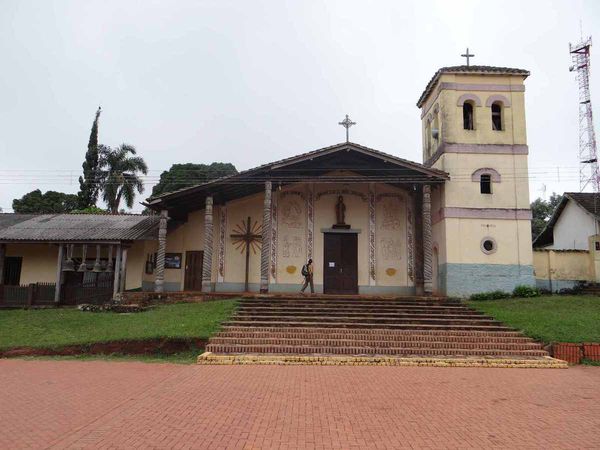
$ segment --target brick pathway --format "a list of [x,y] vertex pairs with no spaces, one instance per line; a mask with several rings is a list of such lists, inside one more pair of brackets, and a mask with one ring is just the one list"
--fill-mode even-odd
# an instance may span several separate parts
[[574,367],[567,370],[519,369],[275,366],[183,366],[156,364],[100,362],[0,360],[0,448],[287,448],[484,448],[488,447],[521,448],[597,448],[600,441],[600,367]]

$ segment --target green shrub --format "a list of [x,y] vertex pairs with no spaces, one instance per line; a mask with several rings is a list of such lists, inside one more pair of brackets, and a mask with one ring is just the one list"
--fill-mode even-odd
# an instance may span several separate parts
[[510,293],[500,290],[493,291],[485,292],[473,294],[470,296],[470,300],[478,301],[489,300],[505,299],[510,297]]
[[536,288],[531,286],[525,285],[519,285],[514,288],[512,295],[514,297],[521,297],[525,298],[534,297],[540,296],[540,291]]

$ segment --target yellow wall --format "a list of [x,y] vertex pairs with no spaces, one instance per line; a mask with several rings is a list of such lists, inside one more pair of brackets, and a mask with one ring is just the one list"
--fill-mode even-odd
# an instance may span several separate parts
[[33,283],[56,283],[56,275],[58,251],[58,246],[50,244],[7,244],[6,256],[18,256],[22,257],[22,263],[20,283],[22,285]]
[[[532,265],[530,220],[493,220],[471,219],[445,219],[444,223],[446,240],[446,256],[443,260],[449,263],[478,264],[505,264]],[[490,236],[497,242],[497,251],[492,254],[485,254],[481,249],[482,238]]]
[[557,250],[535,249],[533,252],[533,258],[535,274],[536,279],[553,280],[581,280],[594,281],[594,269],[589,251],[581,250]]

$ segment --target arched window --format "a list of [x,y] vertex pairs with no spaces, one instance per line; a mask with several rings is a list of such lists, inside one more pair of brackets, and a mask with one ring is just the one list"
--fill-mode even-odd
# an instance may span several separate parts
[[463,128],[466,130],[474,130],[474,109],[472,101],[465,101],[463,104]]
[[500,131],[503,129],[502,124],[502,107],[501,103],[498,102],[494,102],[491,106],[492,128],[492,129],[496,131]]
[[439,128],[439,123],[438,114],[435,114],[432,124],[431,135],[434,142],[434,146],[437,147],[437,144],[439,140],[440,131]]
[[481,194],[491,194],[492,192],[492,182],[491,175],[489,174],[481,174],[480,177],[480,190]]

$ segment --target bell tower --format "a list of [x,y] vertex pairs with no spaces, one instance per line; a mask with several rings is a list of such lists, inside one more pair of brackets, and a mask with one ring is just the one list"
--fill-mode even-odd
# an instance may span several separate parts
[[426,87],[417,104],[421,111],[424,165],[448,172],[450,179],[443,187],[432,192],[432,216],[434,247],[434,264],[437,260],[437,290],[448,295],[466,296],[478,292],[498,289],[510,291],[519,284],[534,285],[531,239],[531,214],[529,206],[529,192],[524,101],[525,80],[530,74],[526,70],[500,67],[467,65],[441,68],[437,71]]

